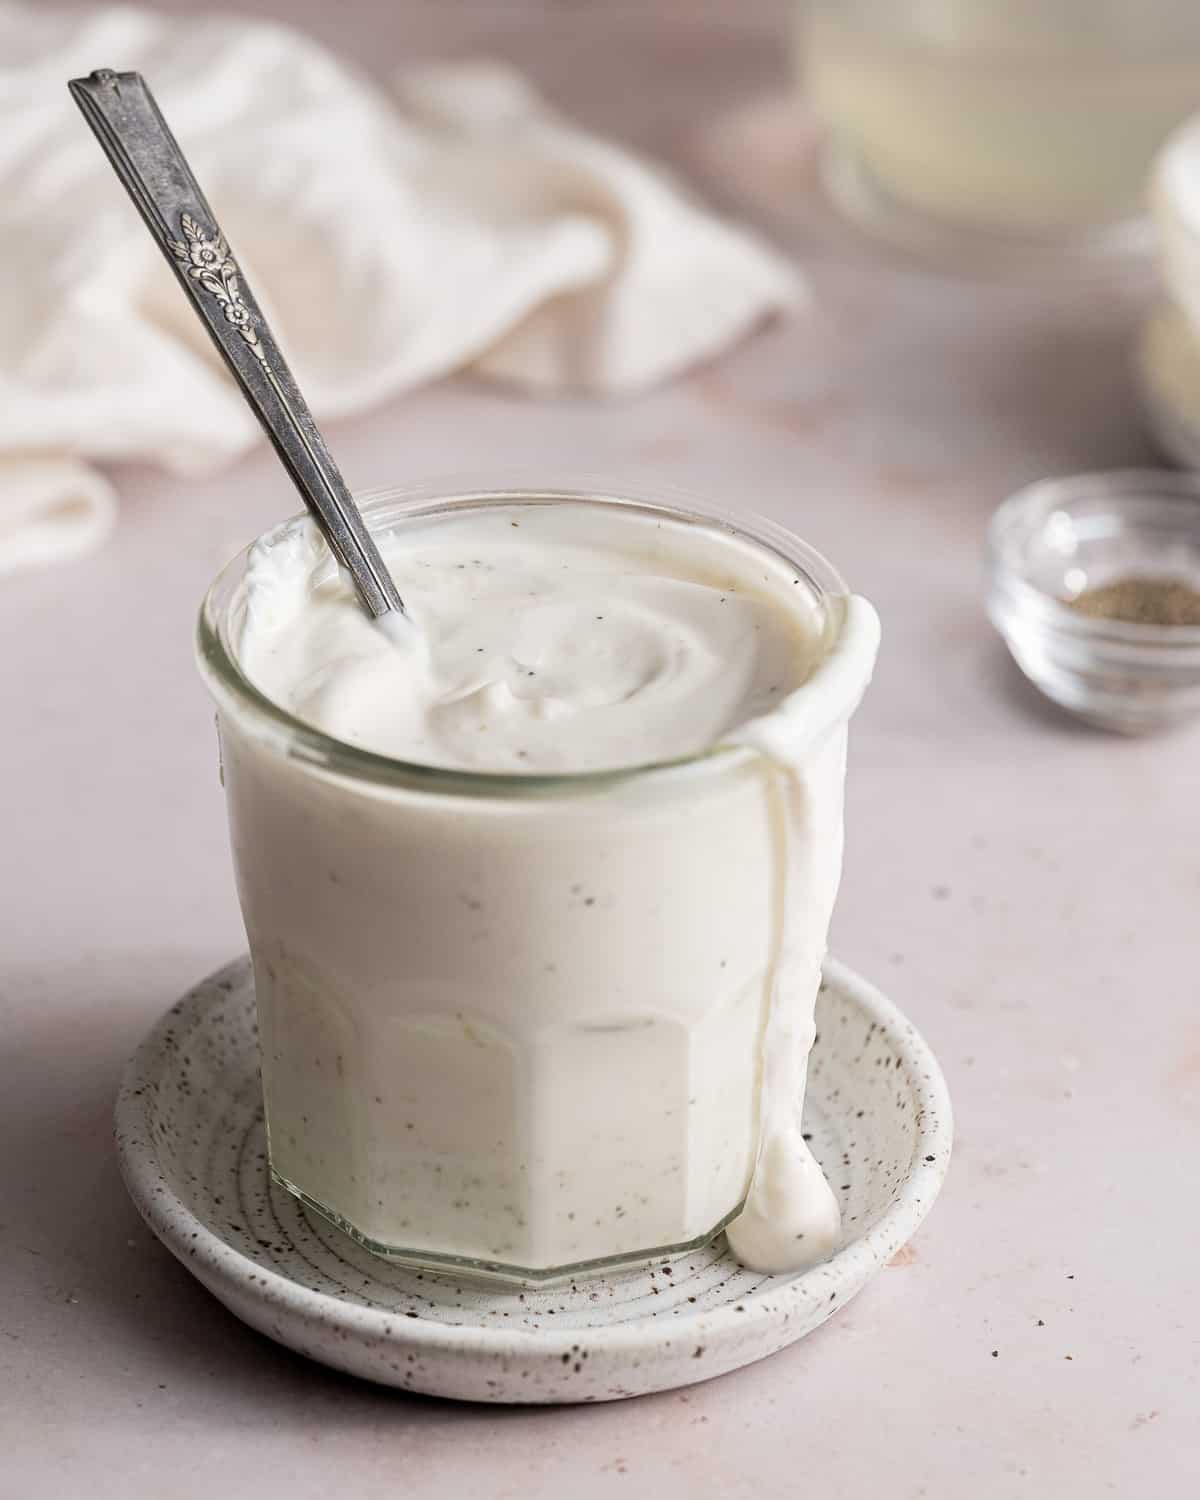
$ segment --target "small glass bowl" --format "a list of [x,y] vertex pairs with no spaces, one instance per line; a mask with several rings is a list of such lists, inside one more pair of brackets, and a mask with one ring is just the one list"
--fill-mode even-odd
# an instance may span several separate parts
[[1200,591],[1200,475],[1150,470],[1131,470],[1045,480],[1018,491],[998,509],[989,527],[989,615],[1023,672],[1047,697],[1100,728],[1140,734],[1169,726],[1200,712],[1200,627],[1138,624],[1089,616],[1071,607],[1071,601],[1087,590],[1130,577],[1179,580]]

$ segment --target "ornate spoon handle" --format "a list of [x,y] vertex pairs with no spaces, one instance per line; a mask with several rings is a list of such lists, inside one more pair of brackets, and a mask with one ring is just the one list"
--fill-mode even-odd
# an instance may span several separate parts
[[179,147],[140,74],[102,69],[68,84],[71,93],[271,441],[336,557],[349,571],[365,608],[375,617],[404,610],[400,596],[260,310]]

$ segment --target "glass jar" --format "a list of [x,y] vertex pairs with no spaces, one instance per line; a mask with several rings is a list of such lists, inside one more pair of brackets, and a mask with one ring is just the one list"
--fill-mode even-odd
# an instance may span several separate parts
[[[235,868],[254,968],[271,1169],[281,1184],[377,1253],[529,1281],[693,1247],[717,1234],[742,1207],[759,1148],[761,1053],[781,940],[783,859],[770,761],[746,747],[716,746],[687,760],[614,772],[545,776],[478,774],[405,763],[335,740],[270,702],[240,670],[237,644],[246,601],[247,552],[217,578],[203,606],[198,641],[199,666],[216,702]],[[723,569],[747,569],[789,608],[807,610],[819,633],[819,662],[793,701],[811,705],[814,744],[803,791],[819,854],[811,886],[788,884],[788,905],[803,913],[812,950],[786,1001],[810,1019],[839,864],[846,721],[866,682],[874,652],[848,675],[845,647],[856,617],[839,575],[816,553],[767,521],[734,522],[714,511],[560,490],[379,496],[363,510],[376,536],[490,507],[573,503],[646,518],[660,542]]]
[[1184,467],[1200,468],[1200,120],[1191,120],[1175,133],[1159,155],[1152,176],[1151,196],[1162,295],[1143,323],[1134,366],[1142,403],[1150,428],[1165,452]]
[[1200,105],[1200,7],[1192,0],[802,0],[801,56],[807,91],[830,136],[826,173],[835,196],[852,215],[889,235],[916,242],[977,249],[1072,243],[1097,249],[1146,241],[1139,225],[1146,169],[1170,130]]

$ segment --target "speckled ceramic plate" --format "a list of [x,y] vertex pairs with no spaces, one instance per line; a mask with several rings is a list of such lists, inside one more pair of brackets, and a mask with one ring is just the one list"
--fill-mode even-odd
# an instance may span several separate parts
[[804,1128],[842,1203],[846,1240],[831,1260],[805,1273],[767,1277],[744,1270],[730,1257],[723,1236],[702,1252],[536,1290],[505,1290],[409,1268],[375,1257],[271,1183],[268,1175],[250,965],[244,957],[197,986],[162,1018],[129,1064],[116,1107],[116,1141],[124,1179],[138,1209],[160,1240],[235,1314],[253,1327],[315,1360],[403,1389],[478,1401],[544,1403],[616,1399],[695,1383],[767,1356],[811,1331],[849,1300],[913,1233],[935,1199],[948,1164],[952,1130],[948,1092],[935,1059],[909,1022],[879,992],[841,965],[829,963],[817,1008],[819,1038],[811,1060]]

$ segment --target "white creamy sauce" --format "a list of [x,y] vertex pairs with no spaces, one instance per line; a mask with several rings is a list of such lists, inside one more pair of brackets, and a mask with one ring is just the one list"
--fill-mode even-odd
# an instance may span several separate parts
[[[564,1214],[512,1211],[520,1230],[463,1232],[461,1253],[546,1265],[689,1238],[728,1212],[702,1184],[668,1227],[652,1202],[654,1172],[710,1177],[741,1214],[729,1226],[730,1243],[741,1261],[765,1273],[792,1270],[827,1256],[840,1238],[838,1203],[801,1135],[800,1120],[817,985],[841,863],[841,814],[846,722],[870,676],[879,629],[871,606],[852,598],[838,647],[827,653],[816,599],[780,562],[743,541],[561,503],[480,511],[379,541],[413,622],[413,639],[398,645],[370,621],[309,530],[283,529],[257,545],[249,571],[238,654],[245,672],[270,699],[340,740],[401,760],[473,772],[552,774],[627,768],[692,756],[718,744],[742,744],[762,766],[767,810],[762,845],[750,844],[743,803],[716,802],[690,847],[662,833],[635,865],[628,810],[615,810],[610,834],[589,813],[565,812],[543,854],[548,876],[577,853],[612,889],[590,926],[587,895],[569,938],[545,933],[546,969],[548,1029],[530,1033],[532,1053],[551,1061],[564,1112],[556,1124],[538,1086],[541,1127],[586,1157],[586,1076],[620,1038],[594,1026],[597,1004],[552,976],[578,962],[580,976],[602,971],[622,947],[645,984],[619,976],[621,1024],[647,1025],[644,1060],[659,1048],[658,1102],[687,1113],[700,1046],[710,1051],[717,1081],[725,1047],[732,1081],[745,1039],[757,1050],[757,1088],[732,1089],[681,1137],[675,1121],[654,1133],[647,1099],[611,1100],[612,1113],[629,1112],[647,1185],[643,1212],[620,1204],[616,1229],[601,1229],[609,1193],[598,1166],[584,1195],[568,1167],[557,1168]],[[715,922],[701,915],[692,941],[687,890],[720,879],[760,881],[766,913],[759,937],[746,917],[712,966],[715,1008],[693,998],[695,1021],[668,1003],[655,949],[683,942],[698,964]],[[333,1144],[319,1166],[283,1163],[282,1173],[307,1192],[374,1240],[411,1243],[410,1217],[389,1221],[387,1204],[340,1187]],[[264,1019],[273,1160],[313,1090],[327,1084],[288,1045],[286,1023]],[[486,818],[472,837],[483,888],[493,878],[513,927],[545,922],[542,897],[513,895],[509,826]],[[497,960],[486,1022],[507,1036],[531,1025],[537,986],[515,979],[506,990]],[[248,927],[289,927],[266,866],[257,878],[245,859],[242,880]],[[411,1084],[394,1120],[365,1111],[349,1135],[405,1139],[424,1105]],[[500,1179],[536,1171],[508,1138],[491,1163]],[[621,907],[652,860],[658,881],[646,910]],[[554,1028],[577,1008],[583,1027],[548,1051]],[[463,1067],[487,1031],[463,1020]],[[469,1155],[478,1178],[491,1169],[471,1136]],[[695,870],[702,837],[715,873]],[[378,1107],[385,1107],[382,1085],[359,1083]],[[758,995],[759,1022],[736,997]],[[430,873],[436,879],[436,830],[430,831]],[[595,1213],[593,1239],[575,1226]],[[714,1161],[691,1160],[708,1140]],[[458,905],[441,920],[462,924]]]
[[303,558],[280,557],[269,543],[253,561],[241,659],[249,675],[272,699],[339,739],[403,760],[473,771],[520,773],[580,772],[640,765],[694,755],[780,701],[806,677],[814,661],[813,624],[739,588],[737,580],[697,579],[654,558],[595,543],[573,543],[563,518],[526,513],[518,522],[507,512],[480,519],[469,532],[382,548],[415,629],[411,650],[377,627],[358,603],[348,579],[333,572],[314,584]]

